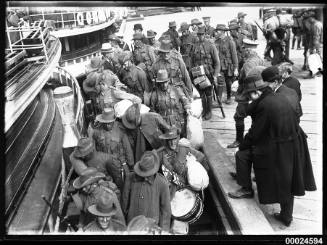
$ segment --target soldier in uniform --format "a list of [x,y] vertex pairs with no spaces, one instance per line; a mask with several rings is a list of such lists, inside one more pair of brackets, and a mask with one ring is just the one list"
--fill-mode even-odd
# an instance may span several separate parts
[[310,54],[317,53],[321,58],[322,60],[323,56],[322,50],[323,44],[323,27],[321,22],[316,19],[314,15],[311,15],[308,20],[311,24],[312,28],[311,27],[311,32],[309,44],[309,50]]
[[103,113],[96,117],[96,121],[97,123],[94,128],[90,127],[88,128],[89,137],[93,139],[96,150],[102,152],[109,153],[112,157],[111,174],[116,184],[120,190],[122,190],[125,176],[129,172],[129,168],[133,169],[132,168],[134,164],[134,155],[128,137],[125,132],[121,130],[119,123],[115,121],[113,109],[109,108],[105,108]]
[[297,40],[297,50],[300,50],[301,48],[301,44],[303,29],[302,11],[301,10],[297,10],[294,14],[293,16],[294,22],[294,24],[292,28],[293,37],[292,42],[292,49],[296,48],[295,47],[295,43]]
[[156,59],[155,51],[153,47],[143,43],[142,40],[143,36],[139,33],[133,35],[134,45],[133,56],[134,64],[140,67],[144,70],[150,83],[151,82],[153,81],[154,77],[151,71],[151,67],[154,62]]
[[239,12],[237,18],[238,16],[238,21],[241,31],[243,30],[247,31],[247,37],[248,39],[252,39],[252,40],[254,39],[253,35],[252,26],[250,24],[245,22],[245,16],[248,14],[241,12]]
[[205,29],[205,34],[207,38],[212,38],[214,37],[214,33],[215,29],[214,27],[210,26],[210,17],[202,17],[204,23]]
[[257,66],[264,66],[264,62],[257,54],[254,49],[257,47],[258,43],[254,41],[247,39],[243,39],[243,50],[244,64],[242,68],[239,73],[239,84],[235,98],[234,100],[238,102],[234,116],[236,131],[236,139],[234,142],[227,146],[227,148],[235,148],[239,146],[243,139],[244,129],[245,128],[244,124],[244,120],[247,115],[247,110],[249,102],[248,98],[243,95],[244,85],[244,81],[250,70]]
[[265,13],[263,17],[263,21],[264,27],[263,26],[264,33],[263,33],[265,37],[267,44],[266,42],[266,47],[264,53],[264,59],[265,59],[271,62],[272,58],[270,54],[272,49],[271,44],[270,36],[273,35],[273,31],[278,27],[279,23],[278,19],[276,15],[276,9],[274,8],[270,9],[268,9],[266,13]]
[[141,98],[143,104],[145,94],[150,93],[152,86],[147,79],[146,74],[140,67],[136,66],[132,63],[132,53],[130,52],[124,52],[126,53],[121,54],[119,58],[119,61],[123,68],[121,72],[121,78],[122,76],[121,82],[125,84],[128,87],[127,92],[135,95]]
[[160,49],[159,47],[158,51],[158,55],[159,55],[155,61],[152,66],[152,73],[157,74],[159,70],[163,69],[167,71],[171,82],[173,86],[180,86],[188,98],[192,98],[192,83],[191,81],[183,59],[179,56],[171,54],[171,44],[169,40],[163,40],[161,41]]
[[114,49],[115,53],[119,53],[118,54],[122,52],[123,51],[120,47],[119,42],[120,44],[120,39],[115,35],[117,34],[111,34],[108,36],[108,40],[111,45]]
[[191,22],[192,34],[196,35],[197,33],[198,28],[202,25],[202,22],[195,18],[196,19],[192,19]]
[[157,56],[158,49],[160,45],[160,42],[157,40],[155,38],[157,34],[156,32],[152,30],[148,30],[147,33],[146,39],[147,37],[149,44],[149,45],[153,47],[155,51],[155,52]]
[[141,39],[144,44],[148,44],[148,40],[147,39],[143,33],[143,29],[142,25],[138,23],[139,24],[134,24],[134,29],[133,27],[134,33],[135,34],[141,34],[142,38]]
[[170,84],[168,74],[166,70],[159,70],[157,74],[156,86],[150,95],[149,102],[145,104],[148,105],[151,110],[161,115],[168,124],[172,126],[176,126],[182,133],[182,137],[186,137],[186,118],[189,113],[190,107],[190,102],[180,87],[176,87]]
[[190,53],[192,65],[194,67],[204,65],[205,73],[211,83],[211,86],[201,89],[197,86],[199,92],[202,100],[203,112],[205,120],[209,120],[212,115],[211,108],[212,110],[212,84],[213,85],[217,96],[221,97],[224,85],[223,79],[219,79],[219,84],[218,81],[218,76],[222,76],[220,73],[220,62],[217,49],[214,44],[213,44],[208,40],[204,38],[205,31],[204,27],[200,27],[197,32],[198,40],[194,45]]
[[117,208],[121,209],[121,206],[117,207],[111,195],[107,192],[103,192],[103,193],[96,202],[96,203],[88,207],[88,212],[97,217],[82,230],[85,232],[96,233],[113,234],[117,234],[117,232],[121,232],[126,230],[126,224],[117,219],[113,217],[117,212]]
[[186,22],[182,22],[179,30],[182,34],[180,38],[181,39],[181,43],[180,52],[181,54],[187,69],[190,73],[191,66],[191,63],[190,52],[193,45],[197,40],[197,37],[193,34],[191,34],[189,30],[189,26]]
[[218,51],[221,68],[221,73],[223,74],[226,85],[227,98],[225,102],[227,104],[232,104],[231,97],[231,86],[233,82],[234,77],[238,77],[238,61],[236,49],[233,39],[225,35],[225,32],[229,29],[223,24],[217,24],[216,31],[216,39],[215,44]]
[[230,33],[232,38],[233,38],[235,45],[237,54],[238,62],[238,70],[240,70],[242,68],[243,64],[243,56],[242,58],[243,48],[242,50],[244,36],[239,32],[239,27],[237,23],[230,22],[229,27]]
[[176,49],[178,52],[181,45],[181,42],[177,31],[176,30],[176,23],[174,20],[173,22],[169,22],[169,29],[161,35],[169,35],[172,44],[172,48]]

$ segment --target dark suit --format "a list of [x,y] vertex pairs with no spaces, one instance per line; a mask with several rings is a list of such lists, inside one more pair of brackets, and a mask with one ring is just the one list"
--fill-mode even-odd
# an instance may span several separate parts
[[[297,94],[299,99],[299,104],[302,99],[302,95],[300,85],[301,87],[301,85],[298,79],[294,77],[291,76],[287,78],[283,81],[283,85],[284,85],[290,88],[295,90]],[[300,105],[301,117],[303,113],[302,112],[302,108],[300,103]]]

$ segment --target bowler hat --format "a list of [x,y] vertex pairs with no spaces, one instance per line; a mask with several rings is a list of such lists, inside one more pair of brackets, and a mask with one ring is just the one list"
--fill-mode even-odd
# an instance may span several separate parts
[[176,127],[172,127],[169,131],[165,133],[160,135],[159,138],[162,139],[168,140],[172,139],[176,139],[179,135],[180,134],[180,130]]
[[169,22],[169,27],[176,27],[177,25],[176,26],[176,21],[171,21],[173,22]]
[[101,52],[104,52],[102,53],[106,52],[110,53],[114,51],[114,50],[110,43],[103,43],[101,48]]
[[102,61],[101,57],[95,56],[97,57],[95,57],[91,59],[89,64],[86,65],[86,70],[89,72],[91,72],[99,69],[103,65],[103,61]]
[[200,26],[198,29],[197,34],[205,34],[205,27],[204,26]]
[[139,24],[134,24],[134,30],[135,30],[139,29],[143,31],[143,29],[142,25],[138,23]]
[[217,24],[216,29],[216,30],[227,31],[228,30],[225,24]]
[[94,145],[92,139],[91,139],[87,137],[83,137],[81,138],[80,138],[77,145],[74,150],[74,156],[78,158],[87,156],[89,154],[94,151]]
[[114,112],[115,111],[111,108],[104,108],[102,114],[96,116],[96,121],[100,122],[101,123],[109,123],[115,121]]
[[277,66],[271,66],[262,71],[261,75],[263,80],[263,81],[268,82],[274,82],[275,79],[279,79],[280,77],[279,70]]
[[148,30],[147,33],[146,39],[147,38],[152,38],[156,36],[158,34],[152,30]]
[[142,40],[143,38],[143,34],[139,33],[135,33],[134,35],[133,33],[133,37],[132,40]]
[[129,129],[135,129],[138,125],[138,124],[140,117],[140,107],[138,103],[134,104],[127,109],[125,113],[122,117],[122,122],[125,127]]
[[264,82],[260,74],[251,74],[246,77],[244,81],[244,87],[243,94],[249,93],[250,92],[255,91],[268,86],[268,83]]
[[159,83],[170,81],[169,80],[168,74],[166,69],[160,69],[162,70],[158,70],[157,75],[156,82]]
[[112,216],[117,212],[117,207],[115,206],[113,196],[108,192],[104,191],[95,204],[88,207],[88,211],[93,215],[105,217]]
[[159,159],[159,157],[155,149],[151,151],[146,151],[141,158],[134,166],[134,172],[138,175],[142,177],[148,177],[153,175],[158,172],[160,164]]
[[240,18],[246,16],[247,14],[243,12],[239,12],[238,14],[238,18]]
[[191,21],[191,25],[200,25],[203,23],[197,19],[192,19]]
[[181,32],[188,30],[189,30],[189,24],[185,23],[187,22],[182,22],[179,30]]
[[94,183],[101,179],[105,178],[105,174],[101,172],[99,172],[96,168],[92,167],[89,167],[84,170],[83,171],[80,176],[73,181],[73,187],[76,189],[80,189],[86,186]]
[[168,53],[170,52],[172,47],[171,45],[171,41],[170,40],[166,40],[164,39],[162,40],[161,41],[159,49],[158,47],[158,52],[163,52]]

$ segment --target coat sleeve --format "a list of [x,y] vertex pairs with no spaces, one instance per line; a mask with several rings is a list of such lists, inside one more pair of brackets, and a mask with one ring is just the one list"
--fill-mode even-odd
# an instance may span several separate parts
[[160,185],[160,191],[159,195],[160,199],[160,208],[159,225],[163,230],[168,232],[170,228],[171,210],[170,198],[169,185],[165,178],[163,176],[159,176],[161,177]]
[[152,46],[148,46],[148,53],[151,60],[151,64],[153,64],[156,58],[155,51],[153,47]]
[[176,87],[176,92],[179,98],[179,99],[183,106],[185,110],[190,109],[191,107],[189,99],[187,98],[185,94],[180,87]]
[[212,44],[210,49],[210,53],[213,61],[214,72],[213,76],[216,77],[218,76],[218,73],[220,73],[221,68],[220,64],[220,60],[218,55],[218,51],[214,44]]
[[75,172],[80,176],[83,171],[84,170],[88,167],[87,166],[83,161],[79,159],[74,156],[74,153],[71,153],[69,157],[71,163],[73,167]]
[[134,157],[133,150],[131,146],[130,142],[127,135],[124,133],[123,132],[122,140],[123,145],[125,154],[125,158],[129,167],[133,167],[134,165]]
[[183,60],[181,59],[179,59],[180,69],[182,74],[183,80],[184,78],[184,83],[187,89],[187,91],[190,97],[191,95],[192,97],[192,93],[193,89],[191,80],[188,72],[186,68],[186,66]]
[[125,179],[124,186],[123,185],[122,200],[122,210],[126,218],[128,211],[130,199],[131,185],[131,180],[133,175],[132,173],[128,173]]
[[140,83],[145,93],[146,92],[150,92],[150,88],[149,83],[147,79],[146,75],[144,71],[140,69],[137,74],[138,74],[138,80]]
[[127,99],[133,102],[134,103],[141,103],[142,101],[139,97],[133,94],[129,93],[126,92],[118,89],[113,89],[113,94],[117,99],[121,99],[122,100]]
[[230,47],[232,56],[232,60],[234,67],[234,69],[237,69],[238,67],[238,60],[236,48],[236,44],[235,43],[232,39],[231,37],[230,42]]
[[171,128],[161,116],[162,115],[157,114],[156,115],[155,119],[159,128],[160,129],[165,132],[169,131]]

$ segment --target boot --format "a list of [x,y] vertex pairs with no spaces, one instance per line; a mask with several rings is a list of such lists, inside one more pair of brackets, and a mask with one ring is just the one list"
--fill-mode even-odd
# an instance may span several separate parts
[[204,119],[205,120],[210,120],[212,116],[212,96],[206,96],[207,98],[206,109],[206,113]]
[[243,139],[244,129],[244,125],[236,125],[236,140],[232,143],[227,146],[227,148],[234,148],[238,147]]
[[201,97],[202,103],[202,109],[203,107],[202,115],[203,119],[204,118],[207,112],[207,108],[206,103],[207,99],[206,101],[206,96],[204,93]]
[[295,44],[296,40],[295,36],[294,38],[293,36],[292,43],[292,49],[294,49]]

